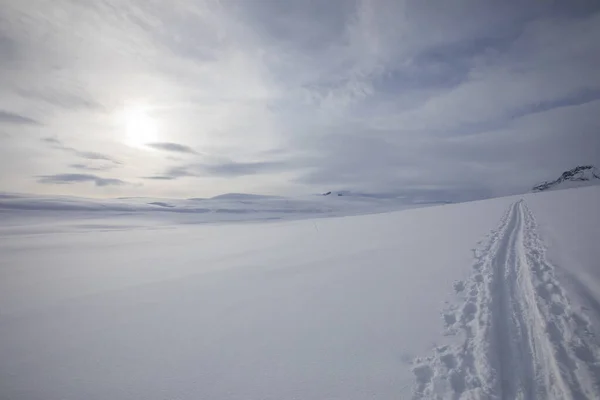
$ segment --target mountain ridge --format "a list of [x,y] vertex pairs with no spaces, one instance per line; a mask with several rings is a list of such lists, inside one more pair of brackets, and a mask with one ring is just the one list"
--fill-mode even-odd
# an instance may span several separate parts
[[[537,185],[532,188],[532,192],[540,192],[548,190],[579,186],[583,186],[595,181],[600,185],[600,172],[594,165],[581,165],[562,173],[560,177],[552,181],[546,181]],[[569,186],[564,184],[569,183]]]

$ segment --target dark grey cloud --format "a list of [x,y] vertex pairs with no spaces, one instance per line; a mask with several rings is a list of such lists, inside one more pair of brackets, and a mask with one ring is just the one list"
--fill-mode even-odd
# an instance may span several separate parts
[[39,177],[38,182],[44,184],[69,184],[87,182],[93,182],[97,186],[101,187],[108,186],[119,186],[124,185],[127,183],[119,179],[109,178],[103,178],[93,174],[76,174],[66,173],[64,174],[45,175]]
[[178,153],[193,154],[199,154],[195,150],[188,146],[182,144],[170,142],[160,142],[156,143],[150,143],[146,146],[159,150]]
[[0,123],[4,123],[22,125],[39,125],[40,122],[32,118],[19,114],[4,110],[0,110]]

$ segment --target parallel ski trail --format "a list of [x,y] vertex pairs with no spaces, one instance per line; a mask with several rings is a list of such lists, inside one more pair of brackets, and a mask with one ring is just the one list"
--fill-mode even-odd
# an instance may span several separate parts
[[491,233],[488,243],[476,257],[473,275],[465,282],[457,282],[455,288],[464,303],[444,311],[447,334],[461,334],[465,339],[461,346],[439,348],[429,357],[415,360],[413,369],[416,379],[414,399],[512,399],[526,400],[543,399],[600,399],[600,357],[598,344],[586,317],[572,310],[564,291],[554,274],[554,267],[546,260],[544,248],[537,233],[535,218],[522,199],[512,205],[502,219],[498,228]]

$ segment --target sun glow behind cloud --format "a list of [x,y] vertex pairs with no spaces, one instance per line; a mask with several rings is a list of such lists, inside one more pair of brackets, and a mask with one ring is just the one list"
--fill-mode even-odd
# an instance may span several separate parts
[[132,106],[127,106],[123,111],[120,117],[123,130],[123,141],[129,146],[136,148],[150,149],[146,145],[150,143],[158,142],[162,136],[159,133],[159,126],[158,122],[149,112],[149,108],[141,105],[134,105]]
[[[314,2],[179,0],[167,3],[140,0],[87,2],[56,0],[49,2],[5,2],[0,19],[0,82],[4,89],[0,95],[0,190],[30,192],[52,191],[80,195],[210,196],[229,191],[286,194],[343,190],[380,191],[401,190],[421,191],[424,187],[463,193],[515,193],[577,164],[598,164],[598,111],[600,107],[600,76],[597,72],[600,4],[591,0],[564,3],[459,1],[440,14],[441,0],[426,2],[395,0],[372,0]],[[38,176],[71,174],[93,170],[102,179],[119,179],[127,185],[91,185],[89,179],[67,186],[38,181]]]

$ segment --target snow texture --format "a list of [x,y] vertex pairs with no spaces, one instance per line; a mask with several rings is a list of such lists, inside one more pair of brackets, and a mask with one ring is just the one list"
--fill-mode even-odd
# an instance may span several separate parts
[[445,310],[444,317],[449,334],[462,333],[464,340],[460,345],[437,348],[434,355],[423,360],[417,359],[413,370],[418,383],[415,398],[464,399],[480,398],[491,399],[600,399],[600,350],[590,322],[586,315],[572,308],[563,288],[555,275],[555,268],[546,258],[545,251],[537,232],[535,217],[524,201],[520,199],[511,206],[485,246],[478,254],[473,273],[465,284],[461,284],[458,291],[466,290],[462,304]]
[[[599,222],[600,187],[591,187],[384,213],[391,205],[356,199],[330,205],[340,197],[321,196],[309,206],[330,204],[325,216],[374,212],[378,214],[315,219],[314,212],[297,212],[289,221],[280,211],[268,213],[283,199],[236,196],[207,200],[124,199],[114,202],[137,210],[118,211],[112,202],[35,198],[18,195],[2,197],[0,219],[0,398],[13,400],[108,399],[181,400],[198,399],[600,399],[600,358],[597,334],[600,319]],[[166,211],[209,202],[211,207],[252,210],[241,221],[224,223],[220,219],[199,219],[197,214]],[[37,204],[35,210],[23,208],[23,204]],[[79,206],[57,209],[56,204]]]

